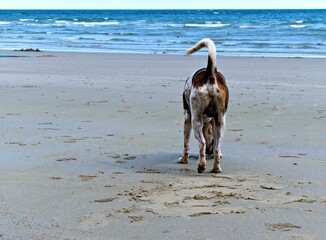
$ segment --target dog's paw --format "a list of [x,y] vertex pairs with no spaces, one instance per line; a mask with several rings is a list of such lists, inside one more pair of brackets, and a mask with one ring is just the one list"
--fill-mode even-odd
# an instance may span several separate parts
[[198,165],[197,169],[198,173],[203,173],[204,172],[206,168],[205,165]]
[[222,171],[222,170],[219,163],[218,165],[217,163],[216,167],[215,165],[211,171],[211,173],[221,173]]
[[179,158],[177,162],[179,164],[187,164],[188,162],[188,157],[184,156],[183,156]]
[[213,169],[212,168],[211,173],[221,173],[222,172],[221,169]]

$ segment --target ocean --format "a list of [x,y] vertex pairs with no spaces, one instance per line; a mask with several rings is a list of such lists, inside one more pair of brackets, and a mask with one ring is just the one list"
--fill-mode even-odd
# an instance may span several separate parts
[[[211,38],[216,44],[218,56],[255,56],[278,57],[311,57],[326,58],[326,10],[0,10],[0,49],[7,50],[12,50],[24,48],[38,48],[44,51],[71,51],[94,52],[128,53],[163,54],[184,54],[185,49],[190,47],[202,38]],[[205,50],[198,54],[207,54]]]

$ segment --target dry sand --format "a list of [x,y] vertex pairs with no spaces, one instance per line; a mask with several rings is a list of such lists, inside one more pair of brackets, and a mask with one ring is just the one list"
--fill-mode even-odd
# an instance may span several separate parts
[[[182,151],[183,114],[181,96],[185,78],[198,68],[206,66],[206,56],[124,55],[84,53],[15,53],[2,51],[0,54],[18,54],[30,57],[0,58],[0,121],[1,125],[0,146],[0,239],[323,239],[326,235],[326,135],[326,59],[252,58],[218,58],[218,67],[226,77],[230,90],[230,104],[227,119],[227,128],[223,142],[222,174],[212,175],[207,171],[203,174],[196,174],[196,163],[198,144],[192,135],[191,142],[192,156],[188,165],[177,165],[177,160]],[[208,168],[212,167],[212,160],[208,160]]]

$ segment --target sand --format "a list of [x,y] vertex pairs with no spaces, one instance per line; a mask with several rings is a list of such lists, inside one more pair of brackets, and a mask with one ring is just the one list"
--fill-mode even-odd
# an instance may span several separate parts
[[182,152],[183,140],[183,113],[181,96],[185,79],[195,70],[206,65],[206,56],[131,55],[119,54],[42,52],[38,53],[21,53],[1,51],[0,54],[27,56],[0,58],[0,122],[1,126],[0,145],[1,151],[0,164],[0,239],[323,239],[326,234],[326,184],[325,180],[326,164],[325,126],[326,122],[326,59],[276,58],[240,58],[218,57],[218,67],[226,77],[230,91],[230,102],[227,118],[227,127],[222,145],[223,153],[222,174],[211,175],[208,171],[212,166],[212,160],[208,160],[208,170],[203,174],[197,174],[198,142],[191,136],[191,157],[188,165],[180,165],[176,163]]

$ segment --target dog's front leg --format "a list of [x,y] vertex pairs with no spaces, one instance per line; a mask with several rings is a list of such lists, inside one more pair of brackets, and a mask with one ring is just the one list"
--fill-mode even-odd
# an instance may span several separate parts
[[203,132],[203,118],[197,116],[196,118],[195,116],[192,122],[194,130],[195,137],[199,142],[199,150],[198,169],[197,167],[198,173],[203,173],[206,168],[205,149],[206,151],[206,141]]
[[184,128],[184,145],[183,154],[182,156],[178,162],[180,164],[186,164],[188,163],[189,153],[189,143],[191,131],[191,114],[188,112],[190,111],[185,110]]

